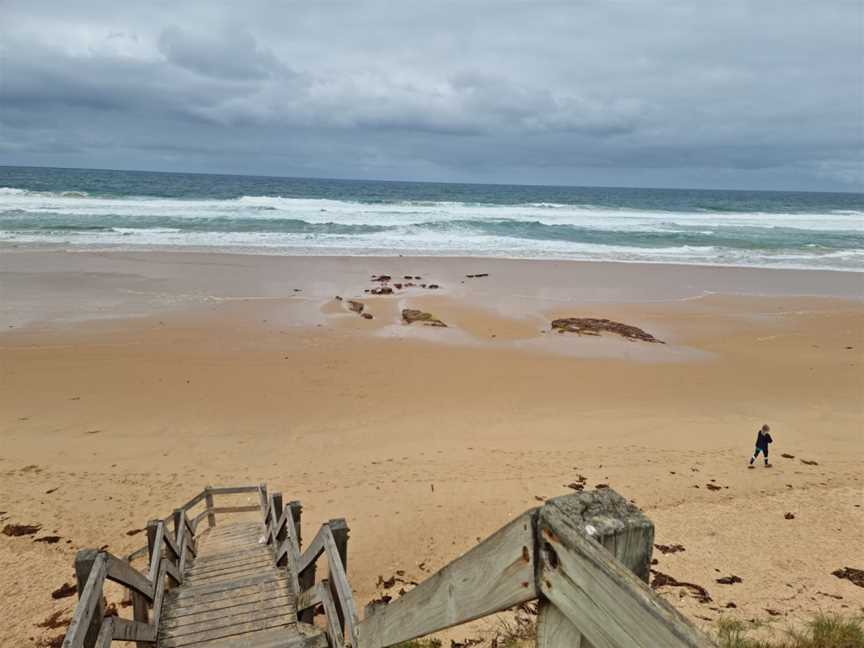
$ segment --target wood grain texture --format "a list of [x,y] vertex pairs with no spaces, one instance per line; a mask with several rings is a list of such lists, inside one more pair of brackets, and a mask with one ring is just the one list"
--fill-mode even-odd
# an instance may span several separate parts
[[534,524],[538,509],[533,509],[520,516],[465,554],[395,601],[386,606],[376,607],[359,625],[359,647],[364,648],[382,648],[419,637],[488,615],[536,598],[534,547]]
[[541,509],[538,522],[539,560],[539,586],[541,593],[565,615],[595,648],[622,648],[626,646],[662,646],[666,648],[707,648],[713,644],[696,630],[681,614],[652,592],[644,582],[595,539],[594,535],[602,535],[617,554],[626,556],[636,565],[643,561],[645,548],[638,545],[629,531],[651,523],[610,488],[551,500]]

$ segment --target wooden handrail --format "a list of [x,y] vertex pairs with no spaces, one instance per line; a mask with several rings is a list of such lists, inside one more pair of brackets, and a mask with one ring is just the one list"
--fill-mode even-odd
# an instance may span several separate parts
[[[303,573],[312,568],[321,555],[326,554],[330,576],[325,598],[321,592],[319,583],[315,586],[317,599],[325,606],[325,613],[330,624],[332,613],[337,623],[344,622],[345,628],[345,635],[339,646],[346,642],[355,647],[359,646],[357,632],[359,623],[351,589],[347,577],[346,571],[331,528],[332,521],[322,526],[306,550],[297,561],[297,576],[302,579]],[[333,586],[336,596],[335,601],[331,594],[329,583]],[[328,610],[328,599],[333,610]],[[301,595],[310,596],[304,591]],[[339,636],[343,635],[340,629]]]

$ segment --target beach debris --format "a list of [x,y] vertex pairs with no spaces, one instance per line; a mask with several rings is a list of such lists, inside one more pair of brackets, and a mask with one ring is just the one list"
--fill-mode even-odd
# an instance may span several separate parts
[[37,627],[51,629],[64,628],[68,626],[71,621],[71,618],[61,618],[66,612],[66,610],[58,610],[50,615],[43,621],[35,624]]
[[835,577],[848,580],[859,587],[864,587],[864,570],[847,567],[835,570],[832,573]]
[[665,555],[666,554],[681,552],[685,551],[685,547],[680,544],[667,545],[659,544],[655,544],[654,547],[658,550]]
[[576,482],[572,482],[572,483],[564,485],[567,488],[569,488],[576,491],[581,491],[585,488],[583,483]]
[[737,605],[733,602],[729,601],[724,607],[726,608],[733,609],[737,608]]
[[438,289],[441,287],[437,284],[428,284],[427,288],[430,289]]
[[720,584],[730,585],[743,582],[741,578],[735,575],[731,575],[723,577],[716,579],[716,582]]
[[534,498],[537,501],[542,502],[546,500],[546,498],[545,496],[535,495]]
[[373,315],[371,313],[367,312],[364,312],[360,315],[365,319],[369,320],[373,319]]
[[403,309],[401,313],[403,322],[410,325],[416,322],[421,322],[424,326],[443,327],[447,327],[447,325],[439,319],[435,317],[430,313],[414,309]]
[[604,332],[616,334],[630,340],[638,340],[653,343],[666,344],[640,328],[607,319],[570,317],[552,320],[551,328],[561,333],[570,332],[582,335],[598,336]]
[[819,465],[817,461],[801,459],[801,463],[812,466]]
[[403,284],[398,282],[397,282],[393,284],[394,288],[400,290],[403,288]]
[[133,536],[138,534],[144,531],[146,529],[140,528],[138,529],[131,529],[127,531],[126,530],[126,535],[129,536]]
[[65,633],[53,637],[41,638],[36,644],[38,648],[62,648],[64,641],[65,637]]
[[50,594],[53,599],[59,599],[68,597],[72,596],[77,593],[77,589],[76,585],[69,583],[64,583]]
[[49,535],[34,539],[33,542],[37,542],[49,544],[55,544],[62,539],[60,536],[53,535]]
[[480,273],[476,274],[466,274],[465,277],[468,278],[482,278],[487,277],[490,275],[487,273]]
[[722,487],[716,485],[711,483],[707,483],[706,486],[707,489],[712,491],[716,491],[721,490]]
[[608,484],[603,483],[599,483],[594,487],[597,489],[605,489],[609,488]]
[[[113,602],[105,605],[105,610],[102,618],[115,617],[119,616],[116,603]],[[107,602],[103,596],[103,604]]]
[[388,286],[380,286],[382,287],[372,289],[368,292],[371,294],[376,295],[389,295],[393,294],[393,289]]
[[393,600],[391,596],[385,594],[380,597],[371,599],[367,605],[370,606],[382,605],[386,605]]
[[765,610],[769,615],[774,616],[781,616],[782,612],[776,610],[771,608],[765,608]]
[[791,520],[795,519],[795,515],[793,513],[789,512],[787,512],[786,514],[785,512],[784,518],[787,520]]
[[354,300],[350,300],[347,302],[350,310],[357,313],[362,313],[366,305],[362,302]]
[[790,459],[794,459],[795,457],[796,456],[786,453],[782,453],[781,456],[783,458]]
[[390,282],[393,278],[389,275],[383,274],[377,276],[373,275],[371,280],[374,282]]
[[7,536],[14,537],[28,535],[34,535],[41,529],[41,525],[13,524],[7,524],[2,528],[2,533]]
[[337,301],[343,301],[343,298],[341,296],[337,295],[333,298]]
[[669,586],[674,587],[681,587],[686,589],[701,603],[707,603],[712,602],[712,598],[706,589],[699,585],[691,583],[679,581],[670,575],[652,569],[650,571],[654,576],[650,584],[653,589]]
[[404,274],[403,279],[408,280],[410,280],[414,278],[412,275],[405,275]]

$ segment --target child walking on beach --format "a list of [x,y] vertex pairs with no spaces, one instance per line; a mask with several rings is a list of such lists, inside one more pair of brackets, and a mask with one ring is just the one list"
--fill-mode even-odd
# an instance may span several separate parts
[[773,441],[773,440],[769,432],[771,428],[765,423],[757,433],[756,448],[754,453],[750,460],[750,467],[752,467],[760,452],[764,455],[764,463],[767,468],[770,465],[768,460],[769,446]]

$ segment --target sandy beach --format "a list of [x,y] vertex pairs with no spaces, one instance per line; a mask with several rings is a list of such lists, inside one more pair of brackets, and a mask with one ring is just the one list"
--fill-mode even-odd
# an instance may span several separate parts
[[[349,575],[359,607],[382,593],[377,581],[404,569],[406,581],[420,581],[522,512],[584,476],[588,488],[604,483],[638,504],[656,525],[656,543],[685,547],[676,553],[655,552],[655,570],[709,590],[711,602],[699,602],[686,587],[661,587],[660,594],[706,630],[722,615],[765,622],[777,631],[819,612],[864,612],[864,590],[830,573],[844,566],[862,568],[864,419],[864,282],[860,273],[661,265],[402,257],[284,257],[181,252],[60,252],[4,248],[0,256],[0,524],[40,524],[37,534],[0,538],[1,607],[13,611],[0,630],[2,646],[40,645],[63,631],[38,626],[54,613],[67,620],[77,598],[52,598],[52,591],[74,579],[72,564],[77,549],[104,545],[119,556],[142,545],[145,521],[162,516],[205,486],[264,482],[304,505],[304,527],[310,533],[324,520],[345,516],[351,529]],[[642,328],[666,344],[552,332],[551,320],[570,316],[606,318]],[[772,468],[747,469],[758,425],[773,428]],[[403,308],[427,311],[447,324],[446,328],[401,323]],[[403,285],[391,295],[370,295],[381,273]],[[491,620],[456,630],[453,637],[480,636],[494,630]],[[350,299],[363,301],[367,320],[348,308]],[[725,586],[716,580],[732,574],[743,582]]]

